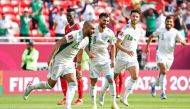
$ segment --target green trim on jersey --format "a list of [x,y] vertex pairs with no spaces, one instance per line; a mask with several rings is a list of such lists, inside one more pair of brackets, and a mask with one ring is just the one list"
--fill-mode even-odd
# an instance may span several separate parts
[[59,49],[55,54],[54,57],[54,59],[57,54],[58,54],[67,47],[73,43],[73,40],[72,42],[65,44],[61,45]]
[[130,25],[128,24],[124,26],[123,29],[126,29],[130,27]]

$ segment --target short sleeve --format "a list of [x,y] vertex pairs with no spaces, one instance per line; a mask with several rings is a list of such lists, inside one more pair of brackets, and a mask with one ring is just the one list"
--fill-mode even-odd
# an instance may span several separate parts
[[116,42],[116,38],[112,30],[110,33],[110,37],[109,41],[111,45],[114,45]]
[[123,41],[125,36],[124,33],[124,29],[123,29],[119,32],[118,36],[118,40],[119,39]]
[[89,39],[90,38],[86,37],[82,40],[80,49],[85,49],[85,48],[89,43]]
[[178,37],[180,39],[184,41],[185,39],[182,35],[178,30],[175,30],[176,34],[176,39]]

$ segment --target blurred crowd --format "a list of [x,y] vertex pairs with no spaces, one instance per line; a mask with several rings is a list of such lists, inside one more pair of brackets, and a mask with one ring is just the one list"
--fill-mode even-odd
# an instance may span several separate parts
[[[72,10],[75,22],[79,23],[82,28],[83,21],[89,20],[97,24],[98,20],[98,17],[101,12],[105,12],[109,13],[110,17],[110,21],[109,28],[113,30],[117,34],[121,29],[126,24],[130,23],[129,16],[131,10],[136,9],[140,10],[142,14],[140,25],[144,28],[142,35],[145,39],[153,32],[157,29],[162,28],[165,24],[165,19],[167,15],[173,15],[175,22],[175,28],[181,32],[183,40],[190,40],[190,0],[69,0],[71,1],[65,0],[6,0],[10,2],[4,3],[0,0],[0,5],[2,9],[1,13],[0,24],[0,41],[3,42],[21,41],[22,42],[29,41],[30,37],[47,37],[64,36],[65,32],[65,27],[68,23],[66,14],[69,9],[71,12]],[[14,6],[14,11],[8,8]],[[19,40],[15,39],[19,35],[21,39]],[[15,2],[15,5],[10,3]]]

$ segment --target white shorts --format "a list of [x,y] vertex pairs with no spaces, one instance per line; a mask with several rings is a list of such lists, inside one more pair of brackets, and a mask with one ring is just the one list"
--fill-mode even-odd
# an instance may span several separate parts
[[110,62],[100,63],[94,62],[90,62],[90,78],[98,78],[100,75],[100,73],[104,73],[104,76],[108,75],[112,75],[113,77],[113,68],[111,68]]
[[165,65],[167,71],[170,69],[173,63],[174,58],[172,57],[174,56],[169,56],[161,55],[159,52],[158,54],[157,52],[156,57],[157,64],[162,63]]
[[63,64],[55,64],[55,63],[49,68],[49,72],[47,76],[47,78],[51,78],[53,80],[57,80],[61,77],[62,77],[66,74],[71,73],[75,73],[76,74],[75,66],[74,62],[72,63],[68,63],[67,65]]
[[130,61],[126,59],[127,60],[117,59],[116,60],[116,64],[114,69],[114,73],[119,73],[124,69],[128,69],[129,67],[138,66],[139,66],[137,59],[136,59],[132,61],[130,59]]

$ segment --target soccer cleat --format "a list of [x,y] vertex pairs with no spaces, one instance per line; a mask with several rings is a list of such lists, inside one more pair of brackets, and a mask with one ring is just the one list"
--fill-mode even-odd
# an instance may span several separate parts
[[99,97],[99,102],[100,106],[103,106],[104,104],[104,97],[105,96],[101,95]]
[[62,105],[66,104],[66,98],[62,99],[56,104],[58,105]]
[[75,105],[82,105],[83,103],[82,99],[78,99],[72,104]]
[[122,99],[120,99],[120,101],[123,105],[128,106],[129,106],[128,101],[126,99],[125,101]]
[[165,93],[163,91],[160,95],[160,97],[162,100],[167,99],[167,97]]
[[32,82],[29,82],[27,85],[27,86],[24,92],[23,99],[26,100],[27,100],[30,93],[33,89],[31,88]]
[[150,83],[151,89],[151,93],[152,97],[155,97],[156,95],[156,89],[154,84],[152,83]]
[[116,102],[114,102],[111,107],[111,109],[120,109]]

